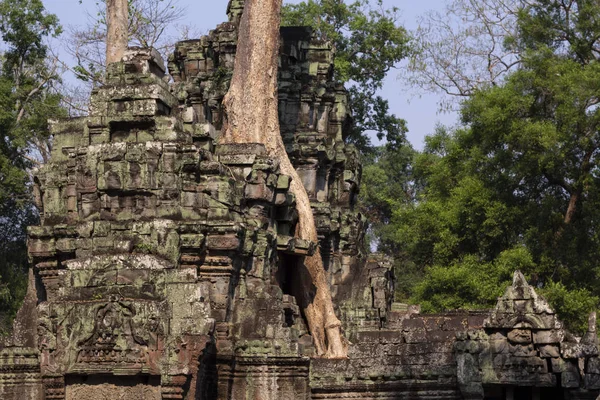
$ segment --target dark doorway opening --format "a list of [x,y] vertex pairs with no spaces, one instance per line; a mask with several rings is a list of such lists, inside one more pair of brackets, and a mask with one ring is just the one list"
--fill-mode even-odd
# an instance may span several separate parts
[[563,388],[554,387],[546,387],[542,388],[532,387],[527,387],[496,385],[491,385],[487,386],[484,386],[484,400],[543,400],[547,399],[558,400],[565,400]]

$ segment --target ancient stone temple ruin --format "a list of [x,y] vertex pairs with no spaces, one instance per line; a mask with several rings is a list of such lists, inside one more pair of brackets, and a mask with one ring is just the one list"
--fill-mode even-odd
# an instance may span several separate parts
[[[279,76],[279,105],[282,137],[311,199],[320,237],[319,244],[293,238],[297,219],[294,197],[288,192],[290,181],[261,145],[218,145],[222,120],[221,101],[228,87],[236,51],[236,25],[243,7],[238,0],[228,6],[229,20],[201,39],[178,43],[168,63],[169,79],[161,55],[149,49],[130,49],[122,61],[109,66],[105,85],[93,92],[89,117],[53,123],[54,144],[51,162],[37,172],[34,189],[43,222],[29,230],[30,281],[27,296],[14,324],[14,334],[3,341],[0,351],[0,398],[8,400],[175,399],[189,400],[296,399],[595,399],[600,392],[600,363],[595,321],[592,317],[588,334],[578,339],[565,330],[553,311],[518,272],[493,311],[420,315],[417,307],[393,303],[394,278],[389,258],[364,254],[364,217],[354,208],[361,172],[358,153],[342,139],[350,121],[345,89],[332,81],[333,51],[306,28],[283,28]],[[291,270],[296,259],[314,251],[320,245],[337,311],[350,344],[348,359],[332,360],[315,358],[312,340],[292,293]]]

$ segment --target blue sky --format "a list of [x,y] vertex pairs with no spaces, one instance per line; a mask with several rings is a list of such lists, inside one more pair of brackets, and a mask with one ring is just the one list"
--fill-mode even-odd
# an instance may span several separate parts
[[[413,94],[409,94],[407,88],[398,81],[398,71],[391,71],[386,81],[381,94],[390,101],[391,111],[408,122],[409,131],[408,136],[410,141],[416,148],[421,149],[425,135],[432,133],[437,122],[447,125],[453,125],[457,117],[453,114],[438,113],[437,96],[424,94],[418,97]],[[226,19],[225,12],[227,0],[179,0],[179,4],[185,6],[187,10],[185,18],[181,23],[195,25],[201,33],[207,31]],[[87,14],[95,9],[96,0],[83,0],[82,4],[77,0],[43,0],[48,11],[57,15],[64,26],[84,24],[87,18]],[[383,0],[386,6],[395,6],[402,10],[401,23],[409,30],[416,28],[418,16],[429,10],[435,9],[440,10],[444,8],[445,0]],[[287,3],[296,3],[300,0],[283,0]],[[65,56],[64,51],[60,51],[61,56]]]

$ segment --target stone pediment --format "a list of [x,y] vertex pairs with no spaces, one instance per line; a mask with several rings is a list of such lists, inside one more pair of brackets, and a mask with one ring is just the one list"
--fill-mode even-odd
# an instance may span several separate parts
[[499,299],[489,318],[484,323],[484,328],[495,329],[510,329],[514,328],[535,329],[547,330],[552,329],[562,329],[562,324],[556,317],[555,313],[551,308],[545,299],[537,294],[533,287],[530,286],[523,275],[520,271],[515,271],[513,278],[513,282]]
[[78,342],[79,350],[77,356],[77,363],[101,364],[106,363],[130,363],[135,364],[147,362],[148,350],[157,351],[157,340],[160,335],[164,335],[159,322],[160,310],[154,307],[138,307],[121,299],[113,297],[109,302],[94,307],[95,312],[92,316],[94,321],[94,327],[91,335]]
[[166,303],[150,301],[141,302],[124,299],[116,295],[111,295],[105,300],[80,301],[76,303],[46,303],[39,306],[39,320],[38,331],[43,370],[47,373],[80,373],[99,372],[110,373],[116,370],[136,372],[157,372],[159,368],[156,356],[160,340],[165,334],[168,324],[164,317],[170,314]]
[[499,299],[496,306],[484,321],[482,330],[471,332],[459,338],[456,343],[459,382],[461,382],[463,393],[474,398],[484,395],[484,387],[504,386],[554,387],[594,390],[599,389],[597,372],[598,358],[598,340],[595,327],[596,321],[594,312],[590,317],[588,332],[583,338],[579,339],[567,331],[545,299],[536,293],[535,289],[528,284],[524,276],[520,271],[515,271],[513,282]]

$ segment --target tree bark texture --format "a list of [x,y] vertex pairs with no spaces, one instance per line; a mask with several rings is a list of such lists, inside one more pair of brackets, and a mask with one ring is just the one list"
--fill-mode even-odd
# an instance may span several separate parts
[[106,65],[111,63],[118,62],[121,60],[128,45],[128,22],[129,18],[128,11],[128,0],[106,0],[107,12],[106,11],[107,25],[106,50]]
[[[239,28],[239,35],[234,70],[229,90],[223,101],[225,112],[225,122],[220,143],[261,143],[265,145],[269,155],[279,161],[281,172],[292,177],[290,189],[296,198],[296,206],[299,216],[296,234],[299,238],[318,243],[317,233],[309,198],[300,178],[290,161],[281,138],[278,115],[277,77],[280,17],[282,0],[246,0]],[[341,324],[335,314],[331,295],[320,252],[318,251],[312,256],[302,258],[296,267],[296,296],[303,310],[319,356],[334,358],[342,358],[347,356],[347,344],[341,333]]]
[[581,195],[581,190],[579,189],[574,192],[573,192],[570,197],[568,207],[564,217],[564,223],[565,225],[569,225],[572,221],[577,210],[577,206]]

